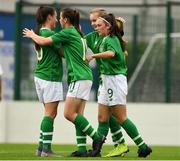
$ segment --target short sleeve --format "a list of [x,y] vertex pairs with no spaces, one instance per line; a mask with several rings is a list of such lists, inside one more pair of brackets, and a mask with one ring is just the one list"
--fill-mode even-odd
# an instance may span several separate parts
[[[43,30],[44,29],[40,30],[41,32],[41,36],[45,37],[49,37],[56,34],[56,32],[52,30],[45,29]],[[61,44],[59,43],[60,44],[56,43],[58,44],[51,44],[47,45],[55,49],[56,50],[59,48],[61,48]]]
[[53,40],[53,44],[64,43],[69,42],[69,37],[70,39],[69,33],[67,33],[65,29],[63,30],[62,30],[59,32],[51,36],[52,40]]
[[107,40],[106,43],[106,48],[107,46],[106,50],[108,51],[111,51],[115,53],[117,52],[117,47],[115,41],[114,43],[114,39],[109,38],[105,40]]

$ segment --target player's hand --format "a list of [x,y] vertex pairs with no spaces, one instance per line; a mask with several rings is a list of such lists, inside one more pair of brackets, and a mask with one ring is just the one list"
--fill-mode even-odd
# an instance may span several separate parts
[[35,35],[34,31],[31,29],[32,30],[25,28],[23,30],[23,37],[27,37],[32,38],[33,36],[34,35]]
[[92,60],[93,60],[92,54],[87,54],[86,57],[86,61],[89,62]]

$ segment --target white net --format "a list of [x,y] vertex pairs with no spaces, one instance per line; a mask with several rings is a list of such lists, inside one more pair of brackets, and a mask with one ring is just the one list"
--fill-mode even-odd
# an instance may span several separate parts
[[[165,34],[155,34],[157,35],[153,36],[147,48],[135,70],[135,71],[129,81],[129,88],[128,101],[133,102],[165,102],[166,90],[166,73],[165,62],[166,56],[165,52],[166,48],[166,38]],[[171,89],[171,101],[174,102],[180,102],[180,95],[178,94],[180,89],[180,75],[178,74],[180,70],[180,62],[179,64],[180,56],[180,45],[179,47],[180,39],[180,33],[172,33],[171,36],[172,46],[171,61],[167,62],[171,64],[170,67],[170,75],[171,85],[170,83]]]

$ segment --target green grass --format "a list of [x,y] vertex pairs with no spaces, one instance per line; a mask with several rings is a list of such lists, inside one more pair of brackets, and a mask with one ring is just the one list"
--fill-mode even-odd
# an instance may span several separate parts
[[[34,154],[37,147],[37,145],[33,144],[0,144],[0,160],[140,160],[142,159],[137,157],[137,147],[133,146],[129,146],[130,152],[125,155],[125,157],[102,158],[98,157],[94,158],[73,158],[68,156],[71,152],[75,151],[76,147],[75,145],[53,145],[52,149],[56,152],[62,156],[63,157],[46,157],[44,158],[35,156]],[[153,152],[151,155],[146,158],[146,160],[180,160],[180,147],[170,146],[152,146]],[[103,145],[102,155],[107,154],[109,150],[111,150],[113,147],[109,145]],[[143,157],[142,160],[144,159]]]

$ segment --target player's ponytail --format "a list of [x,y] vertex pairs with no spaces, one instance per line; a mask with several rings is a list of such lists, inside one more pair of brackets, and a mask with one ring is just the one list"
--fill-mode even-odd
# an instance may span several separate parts
[[[40,31],[40,30],[46,21],[48,16],[49,15],[53,16],[55,13],[55,9],[49,6],[40,6],[37,11],[36,16],[36,25],[35,32],[38,36]],[[40,47],[37,43],[33,42],[35,43],[35,49],[38,50],[40,49]]]
[[123,35],[124,37],[124,26],[125,20],[121,17],[117,17],[116,19],[116,23],[122,37]]
[[120,42],[123,44],[123,45],[125,49],[126,43],[126,41],[122,38],[124,35],[124,26],[125,20],[121,17],[120,17],[116,18],[117,31],[118,30],[119,31],[121,38]]
[[75,9],[74,12],[74,22],[73,26],[74,26],[81,36],[82,37],[83,37],[83,33],[81,32],[80,21],[79,23],[80,19],[79,11]]
[[81,36],[82,38],[83,36],[83,34],[80,27],[80,15],[78,10],[69,8],[65,8],[61,11],[63,18],[67,18],[70,24],[72,24],[79,33]]
[[112,14],[111,13],[101,16],[104,20],[105,18],[105,22],[110,24],[111,25],[110,29],[109,33],[110,31],[110,36],[114,35],[117,36],[120,42],[120,44],[123,52],[124,50],[125,52],[126,43],[123,39],[124,32],[120,26],[119,28],[116,22],[115,16]]

